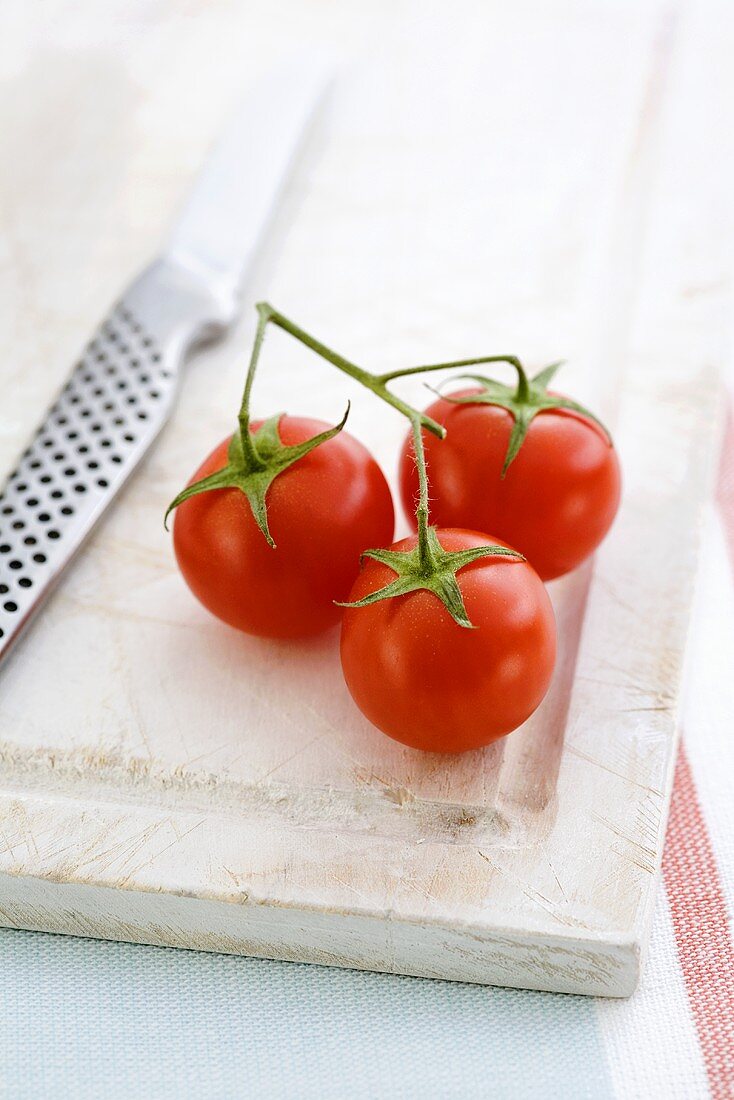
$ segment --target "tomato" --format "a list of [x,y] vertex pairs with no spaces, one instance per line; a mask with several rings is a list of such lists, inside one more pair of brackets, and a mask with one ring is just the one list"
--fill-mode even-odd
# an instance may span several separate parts
[[[491,533],[524,554],[545,581],[574,569],[595,550],[612,524],[620,499],[621,476],[617,453],[596,425],[577,413],[557,408],[545,410],[536,415],[514,460],[502,478],[502,471],[513,423],[512,415],[504,408],[488,404],[454,404],[442,397],[426,409],[426,414],[445,426],[447,433],[443,441],[424,431],[424,443],[431,490],[430,521],[439,526],[462,526]],[[409,436],[403,445],[400,462],[400,492],[405,512],[412,518],[419,485]],[[457,391],[450,397],[467,396],[481,391],[473,388]]]
[[[370,721],[390,737],[413,748],[442,753],[456,753],[485,746],[523,723],[539,705],[551,681],[556,651],[555,622],[550,600],[540,578],[529,563],[520,559],[484,557],[460,569],[455,576],[474,630],[459,625],[432,591],[420,590],[345,611],[341,635],[341,663],[347,686],[358,707]],[[389,566],[367,557],[348,599],[354,603],[390,583],[396,575]],[[470,530],[437,530],[438,541],[445,551],[457,551],[485,545],[488,537]],[[395,544],[394,550],[411,549],[418,541],[414,535]]]
[[[190,589],[206,608],[225,622],[248,633],[266,637],[287,638],[314,634],[338,622],[343,610],[333,602],[345,599],[359,569],[360,552],[369,546],[385,546],[393,539],[394,511],[390,491],[382,471],[368,450],[344,430],[291,465],[273,480],[267,492],[267,510],[270,530],[276,545],[272,549],[256,523],[246,496],[238,488],[228,487],[200,493],[178,504],[174,527],[174,545],[178,565]],[[317,420],[286,416],[279,420],[278,431],[283,445],[303,443],[329,426]],[[211,453],[190,481],[198,481],[227,465],[228,438]],[[249,426],[252,434],[261,426],[259,422]]]

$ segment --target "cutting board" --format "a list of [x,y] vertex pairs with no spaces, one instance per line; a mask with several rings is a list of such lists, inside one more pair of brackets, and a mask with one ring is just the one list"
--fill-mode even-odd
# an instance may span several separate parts
[[[685,640],[694,587],[700,507],[709,489],[715,445],[727,282],[732,268],[720,222],[731,186],[731,150],[717,106],[733,78],[705,7],[572,4],[346,5],[335,23],[317,3],[285,3],[289,19],[222,2],[179,7],[94,6],[56,42],[57,7],[19,57],[4,108],[17,173],[2,182],[8,255],[4,278],[5,347],[0,363],[5,407],[0,463],[7,470],[110,301],[151,251],[247,73],[261,70],[291,45],[327,40],[344,63],[332,102],[291,185],[280,219],[246,294],[249,304],[262,297],[371,370],[498,352],[518,353],[534,369],[565,356],[558,384],[603,415],[615,433],[624,472],[624,500],[615,528],[592,563],[550,586],[561,640],[558,666],[548,698],[524,728],[486,750],[452,758],[417,753],[384,738],[355,710],[340,675],[337,630],[300,644],[252,640],[215,621],[193,600],[178,574],[162,519],[165,506],[214,443],[231,431],[254,326],[253,309],[232,338],[191,361],[173,421],[8,664],[0,680],[0,921],[8,926],[469,981],[610,996],[629,995],[638,979],[650,923],[672,777]],[[269,334],[252,415],[286,411],[335,419],[352,398],[351,431],[371,447],[392,480],[405,422],[283,335]],[[417,381],[400,390],[417,404],[429,398]],[[720,171],[702,172],[716,147]]]

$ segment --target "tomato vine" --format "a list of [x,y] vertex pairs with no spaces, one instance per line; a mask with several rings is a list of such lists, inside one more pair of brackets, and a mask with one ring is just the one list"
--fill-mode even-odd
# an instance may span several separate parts
[[395,581],[355,603],[340,606],[359,607],[422,589],[433,592],[461,627],[471,627],[456,577],[458,571],[479,558],[497,556],[524,562],[525,558],[514,550],[493,543],[458,551],[445,551],[428,519],[428,483],[422,435],[423,428],[442,439],[446,431],[437,421],[415,409],[388,389],[390,382],[412,375],[453,368],[505,361],[521,368],[513,356],[496,356],[411,367],[378,374],[367,371],[311,335],[268,303],[258,303],[258,322],[238,417],[238,426],[230,441],[226,466],[188,486],[173,499],[166,512],[164,522],[175,508],[195,495],[225,488],[236,488],[245,495],[257,525],[270,546],[276,548],[268,526],[267,495],[271,484],[279,475],[314,449],[339,433],[347,421],[349,406],[339,424],[301,443],[288,446],[281,441],[278,428],[282,413],[269,418],[253,433],[250,427],[250,398],[267,326],[274,324],[407,417],[412,426],[414,454],[418,471],[420,490],[416,513],[419,540],[412,550],[366,549],[362,556],[384,563],[396,573]]

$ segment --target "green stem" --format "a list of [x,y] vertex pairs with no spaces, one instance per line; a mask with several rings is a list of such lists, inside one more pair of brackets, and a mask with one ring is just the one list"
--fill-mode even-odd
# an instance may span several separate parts
[[429,503],[427,471],[420,419],[415,416],[411,418],[414,454],[419,480],[419,500],[416,512],[416,516],[418,535],[418,547],[420,568],[428,575],[432,572],[435,564],[430,548],[428,536],[429,516]]
[[437,569],[429,537],[429,506],[428,483],[422,431],[423,426],[442,439],[446,430],[431,418],[413,408],[388,390],[388,383],[407,376],[439,370],[498,362],[506,362],[514,366],[518,374],[518,394],[528,392],[528,381],[520,361],[515,356],[503,355],[468,359],[406,368],[376,375],[360,367],[307,332],[268,303],[262,302],[257,305],[259,321],[240,414],[240,424],[243,435],[243,450],[250,461],[258,461],[249,431],[249,395],[267,324],[271,323],[284,331],[407,417],[412,425],[414,452],[419,480],[419,500],[416,511],[419,568],[425,576],[430,576]]
[[246,430],[249,444],[252,449],[247,422],[249,415],[249,396],[266,326],[271,323],[283,330],[407,417],[412,425],[414,451],[419,480],[420,493],[416,513],[419,568],[425,576],[431,576],[437,567],[429,538],[429,506],[428,483],[422,432],[423,426],[442,439],[446,431],[440,424],[412,407],[388,390],[387,385],[391,380],[414,374],[456,366],[469,366],[490,362],[505,361],[515,363],[522,376],[522,367],[514,357],[500,356],[459,361],[452,363],[410,368],[376,375],[363,369],[317,339],[267,303],[258,303],[259,322],[240,415],[241,430]]
[[[375,375],[353,363],[340,354],[312,336],[267,303],[259,303],[257,307],[263,326],[270,322],[283,330],[379,397],[412,421],[417,416],[422,426],[438,437],[443,438],[446,430],[433,419],[419,412],[388,390],[386,383],[393,377],[401,377],[399,371],[393,375]],[[407,371],[406,373],[416,373],[416,371]]]
[[250,397],[258,362],[262,347],[268,318],[266,314],[258,308],[258,324],[247,374],[238,418],[240,439],[244,458],[249,471],[253,472],[265,469],[265,464],[259,455],[250,430]]
[[468,359],[424,365],[401,369],[389,372],[376,376],[377,381],[384,384],[394,380],[416,374],[446,369],[480,365],[497,362],[505,362],[511,364],[525,380],[527,385],[527,378],[520,362],[516,357],[507,355],[494,356]]
[[526,373],[519,360],[514,360],[512,364],[518,372],[518,382],[515,399],[519,404],[527,404],[529,400],[531,391],[529,381]]
[[445,369],[460,368],[501,362],[510,364],[516,370],[518,377],[517,389],[515,395],[515,400],[523,404],[528,403],[531,392],[530,382],[520,360],[516,356],[503,355],[476,358],[423,365],[392,371],[377,376],[377,380],[384,384],[390,381],[416,374]]

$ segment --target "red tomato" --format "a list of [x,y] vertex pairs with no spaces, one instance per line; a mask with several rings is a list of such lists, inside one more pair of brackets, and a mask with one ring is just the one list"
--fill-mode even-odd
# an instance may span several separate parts
[[[503,408],[486,404],[454,404],[442,398],[433,403],[425,412],[448,429],[444,441],[424,431],[424,442],[431,492],[430,521],[439,526],[462,526],[491,533],[524,554],[545,581],[574,569],[596,549],[611,525],[619,504],[621,479],[617,454],[596,425],[580,415],[559,409],[542,411],[534,417],[518,453],[502,479],[501,474],[513,423],[511,414]],[[412,519],[419,485],[409,436],[402,449],[400,464],[400,490],[405,511]],[[474,387],[449,395],[455,397],[480,392]]]
[[[550,600],[540,578],[526,561],[492,557],[478,559],[455,574],[474,630],[458,625],[435,594],[422,590],[345,611],[342,627],[340,660],[351,696],[368,719],[389,736],[411,747],[439,753],[456,753],[484,746],[513,730],[528,718],[544,697],[552,676],[556,649],[555,622]],[[396,576],[388,566],[367,558],[349,596],[350,601],[359,600],[389,583]],[[439,541],[446,551],[460,550],[487,544],[487,536],[464,530],[438,530]],[[398,551],[416,545],[415,535],[394,545]]]
[[[267,496],[269,526],[277,548],[271,548],[255,522],[246,496],[236,488],[219,489],[195,495],[178,506],[175,516],[174,544],[178,565],[190,589],[206,608],[228,624],[248,633],[268,637],[287,638],[314,634],[339,621],[343,611],[333,601],[346,599],[359,568],[360,553],[367,547],[386,546],[394,535],[394,511],[390,491],[382,471],[367,449],[343,430],[337,436],[320,445],[274,479]],[[289,445],[304,442],[330,426],[318,420],[284,416],[279,423],[280,441]],[[228,438],[213,451],[192,478],[194,482],[226,466]],[[261,425],[253,422],[251,432]]]

